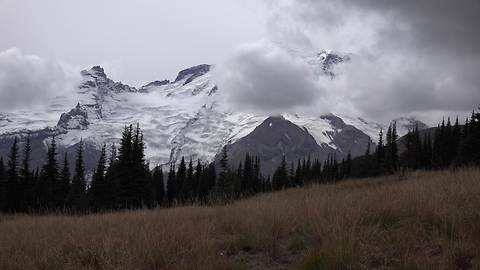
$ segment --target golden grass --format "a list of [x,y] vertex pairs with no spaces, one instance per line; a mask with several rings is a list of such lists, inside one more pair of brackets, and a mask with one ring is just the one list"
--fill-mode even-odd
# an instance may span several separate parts
[[466,169],[460,171],[422,172],[414,173],[404,180],[394,176],[382,178],[350,181],[334,185],[308,187],[262,195],[221,207],[187,207],[172,209],[147,210],[79,217],[53,216],[36,217],[28,216],[0,216],[0,269],[480,269],[480,169]]

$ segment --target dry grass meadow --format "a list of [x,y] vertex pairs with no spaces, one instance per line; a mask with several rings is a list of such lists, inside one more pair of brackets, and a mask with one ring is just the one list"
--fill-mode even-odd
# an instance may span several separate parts
[[466,169],[461,171],[421,172],[414,173],[404,179],[394,176],[384,178],[349,181],[335,185],[315,186],[262,195],[225,206],[211,207],[186,207],[171,209],[147,210],[78,217],[54,216],[35,217],[29,216],[0,216],[0,269],[480,269],[480,169]]

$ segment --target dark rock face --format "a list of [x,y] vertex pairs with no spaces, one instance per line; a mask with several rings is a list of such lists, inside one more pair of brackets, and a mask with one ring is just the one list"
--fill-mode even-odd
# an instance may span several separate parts
[[88,114],[86,110],[79,105],[81,104],[77,104],[77,106],[69,112],[67,113],[62,113],[62,114],[57,124],[57,126],[61,127],[65,129],[79,129],[83,130],[88,128],[89,123],[87,119],[88,119]]
[[322,64],[321,68],[324,74],[329,76],[332,78],[336,77],[335,76],[333,69],[334,66],[346,61],[347,61],[351,60],[349,56],[340,56],[336,54],[325,51],[323,51],[319,53],[318,52],[317,57],[319,57],[322,62]]
[[196,78],[201,76],[204,75],[210,71],[211,67],[210,65],[203,64],[201,65],[196,66],[180,71],[176,79],[175,78],[175,82],[178,82],[186,78],[188,78],[187,79],[184,84],[185,85],[191,82]]
[[332,114],[321,116],[321,118],[329,121],[334,130],[333,132],[326,132],[332,139],[332,143],[337,146],[337,150],[341,153],[338,158],[346,156],[350,152],[353,157],[359,156],[365,154],[369,141],[371,145],[375,145],[374,144],[369,136],[355,127],[351,125],[347,125],[342,119]]
[[62,113],[62,114],[57,124],[57,126],[67,130],[71,130],[78,129],[83,130],[88,129],[89,124],[88,117],[97,119],[102,118],[101,106],[97,104],[91,104],[81,105],[79,102],[76,107],[67,113]]
[[[330,154],[337,153],[334,149],[328,146],[319,146],[311,134],[305,129],[303,129],[282,117],[269,117],[250,134],[227,147],[230,164],[236,167],[244,158],[247,152],[260,158],[261,164],[261,170],[264,175],[271,175],[280,163],[284,155],[289,163],[305,158],[309,156],[313,159],[319,159],[323,161]],[[219,160],[219,155],[216,160]]]
[[133,92],[137,92],[137,89],[121,83],[122,82],[115,82],[107,77],[105,73],[103,68],[99,66],[94,66],[89,70],[85,70],[81,71],[81,75],[85,78],[85,80],[82,85],[79,86],[80,89],[97,88],[97,98],[101,99],[104,96],[110,93]]
[[144,92],[148,90],[148,88],[154,87],[158,87],[166,85],[170,83],[170,81],[169,80],[165,80],[159,81],[157,80],[141,87],[139,91],[142,92]]

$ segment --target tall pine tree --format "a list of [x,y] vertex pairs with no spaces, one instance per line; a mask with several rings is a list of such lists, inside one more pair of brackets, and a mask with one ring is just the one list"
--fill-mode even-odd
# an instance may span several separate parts
[[43,166],[41,175],[40,192],[39,190],[40,200],[40,207],[48,210],[60,208],[63,204],[64,195],[62,191],[62,187],[59,178],[57,158],[57,152],[55,136],[53,136],[50,144],[47,151],[47,163]]
[[15,138],[10,151],[8,163],[7,177],[6,198],[6,210],[9,212],[14,212],[18,210],[19,204],[19,187],[18,164],[18,140],[16,136]]
[[68,204],[71,209],[75,211],[84,211],[86,204],[86,186],[85,171],[83,157],[83,140],[81,139],[77,147],[77,153],[76,157],[74,174],[68,200]]
[[155,189],[155,202],[157,206],[161,206],[163,204],[165,193],[165,188],[163,176],[163,172],[162,167],[158,166],[154,168],[152,176]]
[[3,159],[3,157],[0,157],[0,212],[4,211],[5,210],[6,194],[6,182],[5,169],[5,165]]
[[107,186],[105,177],[106,169],[106,145],[103,145],[99,159],[95,170],[92,179],[91,186],[89,190],[90,198],[90,203],[94,210],[106,209],[107,203],[107,191],[108,193]]

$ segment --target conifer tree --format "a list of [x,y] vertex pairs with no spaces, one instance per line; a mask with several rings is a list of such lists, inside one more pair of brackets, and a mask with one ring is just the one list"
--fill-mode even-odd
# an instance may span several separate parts
[[227,194],[229,188],[228,184],[229,180],[228,178],[229,176],[228,159],[227,146],[222,147],[222,156],[220,162],[220,170],[218,180],[216,184],[216,189],[217,195],[224,196]]
[[6,196],[6,210],[9,212],[14,212],[18,210],[19,203],[18,198],[19,200],[19,195],[18,191],[19,189],[18,184],[19,186],[18,165],[18,140],[16,136],[15,138],[10,151],[8,163],[7,177]]
[[80,143],[78,144],[76,160],[75,164],[75,168],[71,186],[68,200],[68,204],[71,208],[71,209],[76,211],[80,211],[84,210],[85,206],[86,186],[85,171],[83,159],[83,140],[80,140]]
[[425,133],[424,136],[423,142],[422,159],[421,159],[423,163],[422,162],[422,167],[427,170],[431,169],[432,165],[432,148],[431,139],[429,134]]
[[256,193],[260,192],[261,188],[261,168],[260,159],[257,157],[255,157],[255,159],[253,169],[253,180],[254,178],[253,185],[253,192]]
[[235,178],[234,183],[234,190],[235,194],[239,196],[244,194],[246,193],[247,183],[243,177],[243,169],[242,162],[240,162],[238,168],[237,167],[237,172],[234,178]]
[[217,183],[217,172],[216,167],[214,162],[213,162],[209,164],[204,175],[205,175],[206,180],[202,181],[206,183],[206,191],[205,196],[207,196],[213,190]]
[[71,183],[71,179],[70,170],[68,159],[68,153],[66,152],[65,151],[63,165],[60,175],[61,190],[60,191],[58,200],[60,205],[61,203],[61,207],[65,207],[66,200],[69,193]]
[[186,198],[187,191],[186,182],[186,165],[184,157],[182,157],[176,176],[176,183],[178,188],[177,195],[177,199],[181,202],[183,203]]
[[244,168],[242,178],[242,184],[243,182],[242,191],[246,194],[252,194],[254,193],[256,189],[255,187],[256,183],[253,160],[249,153],[245,154],[244,164]]
[[22,166],[20,170],[19,193],[21,202],[20,203],[20,211],[26,211],[31,205],[33,201],[33,180],[32,173],[30,167],[31,152],[30,133],[26,139],[24,147],[23,155]]
[[171,164],[168,176],[167,183],[167,195],[169,204],[173,204],[177,199],[177,185],[178,187],[176,180],[175,166],[172,164]]
[[383,130],[381,129],[379,134],[379,138],[377,147],[376,156],[376,174],[379,175],[383,174],[384,173],[385,163],[385,149],[383,137]]
[[468,129],[466,130],[466,134],[465,138],[466,142],[470,149],[467,153],[467,156],[470,164],[478,164],[480,156],[479,149],[480,151],[480,112],[473,111],[471,115],[469,124],[468,125]]
[[106,203],[106,207],[109,209],[114,209],[119,207],[119,198],[118,194],[119,184],[118,170],[117,149],[114,143],[110,148],[110,155],[107,169],[105,174],[105,178],[106,188],[108,190],[107,194]]
[[296,171],[295,172],[295,177],[296,183],[295,181],[296,186],[303,186],[303,180],[302,171],[302,167],[300,159],[299,159],[297,163]]
[[293,160],[290,165],[289,174],[288,172],[289,180],[289,182],[293,185],[291,186],[296,186],[295,171],[294,164]]
[[128,125],[130,126],[125,126],[118,151],[118,163],[117,170],[118,174],[117,203],[117,207],[125,208],[132,207],[133,198],[132,193],[134,191],[132,185],[132,180],[134,179],[133,160],[133,148],[132,144],[133,138],[133,125]]
[[275,172],[273,178],[273,187],[277,190],[281,190],[290,187],[287,169],[286,157],[283,155],[281,164],[280,165]]
[[48,210],[55,209],[60,207],[62,203],[62,191],[61,187],[59,183],[59,178],[57,158],[57,152],[55,136],[53,136],[50,144],[47,151],[47,163],[43,166],[41,175],[40,192],[39,200],[40,202],[40,207]]
[[1,212],[5,210],[6,192],[6,184],[5,165],[3,159],[3,157],[0,157],[0,212]]
[[351,152],[349,152],[346,159],[344,170],[344,178],[348,178],[347,179],[351,177],[352,165],[352,159]]
[[185,192],[184,192],[186,200],[190,200],[194,199],[194,181],[195,183],[194,177],[194,173],[193,162],[192,158],[190,158],[188,166],[186,173],[186,179],[185,188]]
[[93,175],[90,190],[89,188],[91,206],[96,210],[100,210],[106,208],[107,202],[107,192],[108,192],[105,178],[106,168],[106,146],[105,143],[102,147],[100,156],[95,170]]
[[366,150],[364,156],[359,158],[359,164],[360,162],[359,168],[356,168],[355,171],[356,176],[363,177],[371,176],[373,165],[371,153],[371,140],[369,139],[368,141]]
[[205,173],[202,165],[199,158],[197,162],[197,163],[197,164],[195,168],[194,179],[195,182],[194,187],[194,197],[195,199],[199,199],[201,202],[204,198],[204,197],[208,191],[208,181],[204,181],[204,175]]
[[128,203],[129,207],[134,207],[136,208],[146,206],[152,206],[153,203],[151,182],[149,176],[149,169],[147,164],[145,160],[145,156],[144,152],[145,146],[143,139],[143,135],[138,122],[133,135],[132,142],[132,179],[127,181],[128,185],[128,193],[130,194]]
[[155,190],[155,202],[157,206],[161,206],[163,204],[165,192],[165,189],[163,177],[163,172],[162,167],[158,166],[154,168],[152,176],[154,184]]
[[393,122],[392,124],[391,139],[389,149],[390,147],[390,157],[392,165],[392,168],[394,172],[397,171],[398,167],[399,159],[398,147],[397,140],[398,142],[398,137],[396,125],[396,122]]

